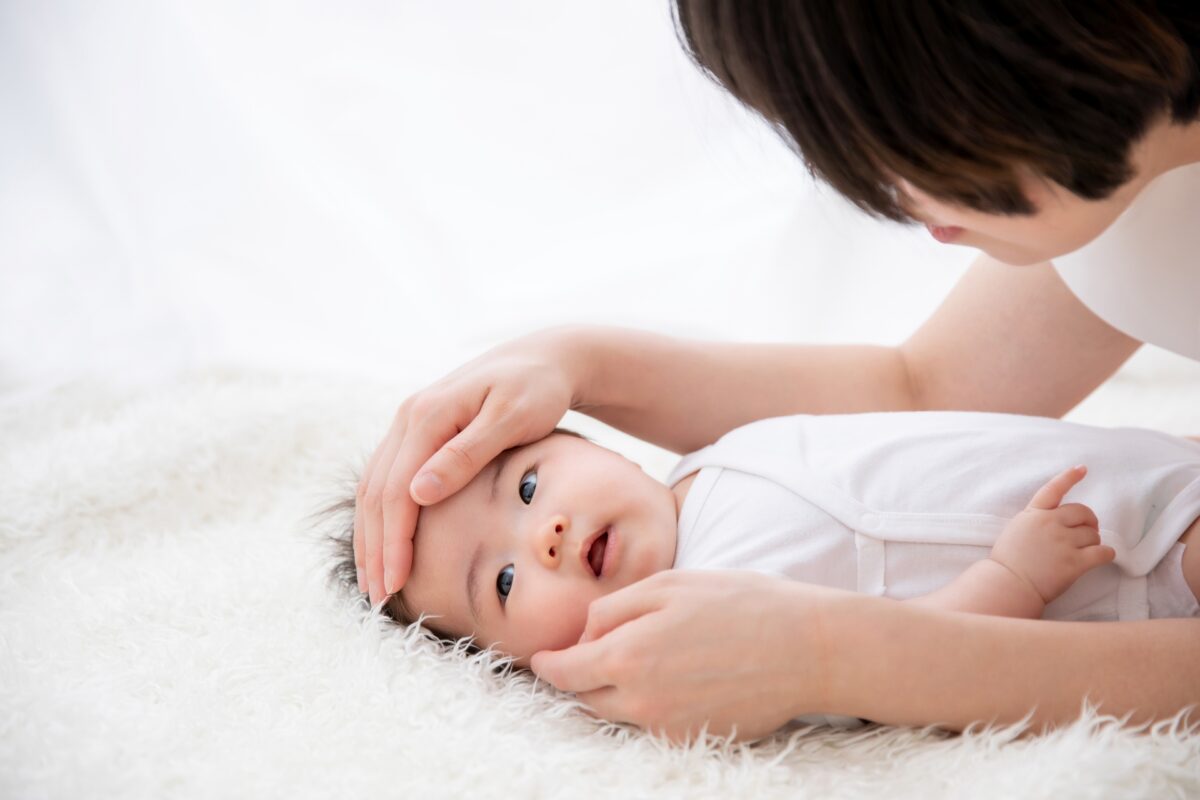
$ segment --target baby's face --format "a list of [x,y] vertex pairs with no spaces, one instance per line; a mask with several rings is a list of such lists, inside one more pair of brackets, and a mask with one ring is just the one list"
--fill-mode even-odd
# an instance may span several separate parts
[[414,541],[414,568],[402,594],[411,611],[438,616],[437,627],[454,636],[475,636],[477,643],[515,656],[523,667],[538,650],[562,648],[576,643],[582,633],[589,602],[673,565],[679,507],[672,491],[619,454],[573,436],[554,434],[535,443],[504,452],[459,493],[421,511]]

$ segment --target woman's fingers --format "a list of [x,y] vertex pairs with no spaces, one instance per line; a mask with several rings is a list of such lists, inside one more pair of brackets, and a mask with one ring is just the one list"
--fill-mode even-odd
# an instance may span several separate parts
[[588,608],[587,619],[580,643],[598,640],[621,625],[643,616],[661,607],[655,579],[651,576],[591,602]]
[[464,487],[489,463],[505,449],[524,443],[518,435],[522,420],[515,419],[512,405],[492,400],[489,395],[478,412],[455,436],[439,446],[417,470],[409,488],[412,498],[422,505],[431,505],[455,493]]
[[591,641],[556,651],[539,651],[532,656],[530,666],[537,676],[563,691],[576,692],[589,692],[613,685],[613,677],[606,672],[607,661],[601,656],[606,652],[609,643],[605,641]]
[[416,528],[419,508],[409,495],[407,488],[419,461],[425,454],[417,453],[415,458],[405,453],[405,443],[412,441],[406,438],[392,463],[383,494],[381,510],[382,522],[382,559],[384,595],[391,595],[400,589],[407,579],[412,563],[412,541]]
[[412,564],[412,543],[420,510],[411,493],[411,484],[420,467],[463,427],[469,424],[478,411],[478,404],[470,401],[457,405],[437,401],[422,400],[411,403],[410,414],[400,425],[403,433],[389,465],[385,459],[379,467],[390,466],[381,497],[382,540],[381,553],[384,594],[389,595],[399,590],[406,581]]
[[390,430],[389,435],[375,448],[360,475],[355,494],[355,507],[353,536],[352,540],[359,591],[365,594],[369,591],[366,541],[367,537],[367,516],[365,512],[366,497],[372,475],[381,454],[387,447],[391,439]]
[[1050,480],[1037,491],[1027,507],[1031,509],[1050,510],[1058,507],[1069,490],[1082,480],[1086,475],[1087,469],[1083,464],[1064,471]]
[[621,670],[621,662],[614,662],[611,654],[622,650],[621,634],[626,630],[620,626],[636,621],[661,608],[660,581],[652,576],[592,602],[589,606],[587,621],[579,643],[563,650],[537,652],[531,660],[531,667],[538,676],[564,691],[588,692],[616,684]]
[[565,691],[583,692],[613,685],[617,677],[612,671],[620,667],[604,656],[621,645],[614,637],[614,630],[659,608],[658,593],[651,584],[653,576],[590,603],[584,631],[577,645],[558,651],[541,651],[531,658],[531,667],[538,676]]
[[371,605],[376,605],[385,598],[384,574],[382,554],[384,534],[383,497],[388,476],[401,442],[405,428],[406,406],[402,405],[387,436],[373,455],[363,476],[356,499],[356,521],[360,508],[363,522],[363,565]]
[[[535,654],[530,664],[539,677],[564,690],[576,692],[581,700],[606,719],[627,721],[674,738],[684,737],[706,725],[710,732],[729,731],[735,724],[744,739],[772,731],[800,709],[828,707],[834,702],[826,688],[831,682],[822,670],[824,645],[818,630],[824,626],[813,613],[838,593],[747,572],[673,570],[660,573],[595,602],[594,631],[608,630],[602,636],[559,651],[546,651]],[[773,638],[763,633],[785,629],[788,635]],[[604,602],[616,598],[606,614]]]
[[624,722],[619,715],[616,702],[618,691],[615,687],[607,686],[598,689],[576,693],[576,699],[585,705],[584,711],[590,716],[613,722]]
[[352,543],[355,561],[357,584],[359,592],[365,594],[368,589],[365,567],[365,539],[363,505],[356,501],[354,510],[353,533]]

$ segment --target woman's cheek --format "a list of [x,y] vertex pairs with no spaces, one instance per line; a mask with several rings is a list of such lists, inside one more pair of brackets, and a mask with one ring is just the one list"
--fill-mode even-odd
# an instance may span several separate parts
[[978,237],[975,242],[964,236],[961,243],[977,247],[1003,262],[1020,266],[1044,263],[1082,248],[1102,234],[1118,217],[1125,206],[1116,201],[1094,203],[1074,199],[1047,203],[1047,210],[1030,217],[1000,217],[982,220],[967,228]]

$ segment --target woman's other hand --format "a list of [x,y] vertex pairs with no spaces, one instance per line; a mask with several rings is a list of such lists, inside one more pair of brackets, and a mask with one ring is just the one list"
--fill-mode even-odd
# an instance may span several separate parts
[[569,367],[582,359],[571,351],[571,330],[554,329],[529,335],[494,348],[408,398],[399,406],[389,431],[371,457],[357,487],[353,542],[360,591],[368,592],[373,606],[401,588],[407,579],[412,563],[412,542],[420,505],[430,505],[457,492],[504,449],[538,440],[551,432],[572,404],[577,385]]
[[560,689],[572,692],[596,714],[608,720],[629,722],[664,735],[674,741],[685,741],[706,726],[709,734],[726,735],[736,730],[739,741],[762,737],[801,713],[830,710],[827,645],[822,626],[823,611],[839,592],[751,572],[666,570],[591,603],[581,643],[561,651],[544,651],[534,654],[531,665],[537,675]]

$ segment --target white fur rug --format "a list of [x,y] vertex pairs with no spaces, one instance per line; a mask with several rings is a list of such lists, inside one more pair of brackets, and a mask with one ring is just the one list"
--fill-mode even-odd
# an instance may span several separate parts
[[[207,372],[157,389],[117,390],[90,383],[0,404],[0,798],[154,797],[774,797],[1179,797],[1200,795],[1200,738],[1163,726],[1140,736],[1092,716],[1052,735],[1016,741],[1010,731],[957,735],[878,728],[857,733],[793,731],[752,747],[711,742],[675,749],[637,731],[598,724],[580,713],[569,700],[524,676],[496,676],[484,658],[445,654],[416,632],[396,628],[327,586],[323,549],[306,516],[336,497],[336,488],[374,446],[403,390],[335,380]],[[1144,410],[1144,424],[1200,435],[1200,382],[1193,373],[1119,383],[1085,406],[1084,417],[1124,423]],[[669,464],[661,453],[634,449],[659,476]]]

